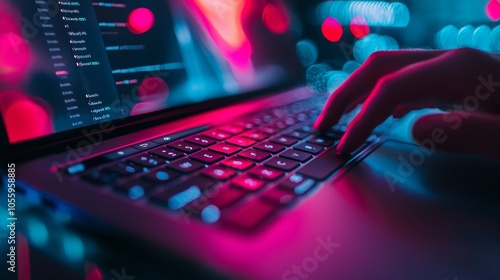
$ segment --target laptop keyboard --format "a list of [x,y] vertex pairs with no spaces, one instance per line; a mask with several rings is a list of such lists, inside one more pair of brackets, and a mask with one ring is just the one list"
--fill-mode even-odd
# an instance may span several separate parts
[[[310,126],[319,114],[318,101],[308,100],[247,116],[230,123],[210,128],[202,127],[158,138],[112,152],[102,157],[109,162],[78,174],[81,178],[98,187],[109,188],[133,201],[146,201],[165,210],[178,212],[186,218],[195,218],[207,223],[222,224],[244,230],[254,229],[281,210],[299,201],[304,194],[345,165],[351,157],[342,157],[336,154],[335,147],[351,118],[345,115],[341,122],[324,135],[314,135]],[[372,136],[365,146],[374,141],[376,137]]]

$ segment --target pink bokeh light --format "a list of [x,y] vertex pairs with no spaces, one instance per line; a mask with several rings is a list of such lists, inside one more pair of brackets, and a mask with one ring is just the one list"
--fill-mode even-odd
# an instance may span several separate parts
[[142,34],[150,30],[153,26],[155,21],[155,17],[153,13],[149,9],[145,8],[137,8],[131,12],[128,18],[127,26],[130,31],[135,34]]
[[350,29],[352,33],[356,38],[360,39],[364,37],[369,34],[370,30],[370,28],[367,22],[364,17],[360,16],[354,16],[352,20],[350,25]]
[[340,23],[337,19],[331,17],[326,19],[325,20],[321,26],[321,30],[324,37],[328,40],[332,42],[337,42],[339,41],[343,34],[343,29]]
[[279,34],[283,34],[289,29],[290,25],[290,17],[288,13],[284,7],[273,3],[268,3],[263,11],[262,18],[263,22],[267,29],[274,33]]

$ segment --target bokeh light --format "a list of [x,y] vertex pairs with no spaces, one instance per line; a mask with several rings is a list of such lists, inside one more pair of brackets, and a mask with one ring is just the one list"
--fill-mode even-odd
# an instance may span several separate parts
[[448,25],[443,28],[436,34],[435,41],[437,48],[442,49],[453,49],[458,47],[458,45],[457,36],[459,31],[458,28],[453,25]]
[[65,253],[69,260],[73,260],[76,261],[80,260],[84,257],[84,253],[85,249],[82,241],[78,236],[74,235],[67,235],[62,238],[63,248]]
[[282,34],[286,32],[290,26],[290,17],[284,6],[279,5],[272,3],[266,5],[263,11],[262,18],[263,22],[267,29],[274,33],[278,34]]
[[398,50],[399,46],[397,42],[393,37],[380,35],[376,34],[370,34],[365,37],[357,41],[354,46],[353,50],[353,54],[355,59],[358,63],[362,63],[373,53],[377,51],[394,50]]
[[329,18],[325,19],[323,23],[322,22],[321,30],[324,37],[328,40],[332,42],[338,42],[342,36],[343,34],[343,28],[339,21],[334,18]]
[[471,25],[466,25],[461,28],[458,32],[457,37],[458,47],[468,47],[472,48],[473,46],[473,34],[475,30]]
[[494,21],[498,21],[500,18],[500,1],[498,0],[490,0],[487,5],[486,8],[486,13],[489,18]]
[[320,64],[314,64],[309,67],[306,71],[306,79],[309,86],[313,89],[320,92],[326,92],[327,88],[328,77],[327,77],[326,73],[331,70],[331,68],[328,64],[322,63]]
[[472,38],[472,44],[474,48],[485,51],[490,51],[491,41],[491,30],[488,26],[484,25],[480,25],[482,26],[477,27],[474,32]]
[[28,230],[28,236],[32,244],[39,246],[43,246],[43,245],[47,244],[49,235],[48,236],[48,231],[46,226],[41,221],[37,220],[31,220],[27,222]]
[[391,3],[379,1],[330,1],[320,4],[316,9],[316,16],[320,23],[329,17],[335,17],[341,24],[345,26],[349,25],[353,18],[357,16],[361,16],[365,19],[369,26],[392,27],[406,27],[410,20],[410,14],[408,8],[405,4],[399,2]]
[[128,18],[127,26],[130,31],[135,34],[140,34],[144,33],[148,31],[153,27],[155,20],[154,14],[149,9],[145,8],[137,8],[131,12]]
[[343,65],[342,70],[344,72],[350,74],[360,67],[361,64],[355,61],[349,60]]
[[303,66],[309,66],[316,62],[316,61],[318,57],[318,48],[316,44],[312,41],[308,39],[303,39],[296,44],[296,51],[299,58]]
[[490,42],[491,40],[491,47],[492,51],[499,52],[500,52],[500,25],[499,25],[492,29],[490,37],[491,37]]
[[370,30],[370,28],[366,20],[361,16],[355,16],[352,20],[350,24],[350,29],[352,33],[355,37],[359,39],[364,37],[369,34]]
[[0,34],[0,82],[4,82],[15,83],[20,81],[26,73],[30,63],[31,57],[31,53],[27,41],[19,35],[15,33]]
[[162,78],[158,77],[148,77],[141,82],[139,88],[139,96],[142,101],[152,101],[157,100],[164,101],[168,98],[169,88],[166,82]]
[[328,78],[327,85],[327,92],[332,93],[348,78],[349,74],[345,72],[341,71],[329,71],[331,72],[327,74]]

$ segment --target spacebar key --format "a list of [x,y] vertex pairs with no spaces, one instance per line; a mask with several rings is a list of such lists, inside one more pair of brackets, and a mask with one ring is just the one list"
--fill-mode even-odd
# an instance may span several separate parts
[[319,156],[315,158],[297,171],[297,173],[301,174],[313,179],[321,181],[324,180],[328,177],[334,172],[343,166],[348,160],[338,155],[335,149],[331,148],[326,151]]

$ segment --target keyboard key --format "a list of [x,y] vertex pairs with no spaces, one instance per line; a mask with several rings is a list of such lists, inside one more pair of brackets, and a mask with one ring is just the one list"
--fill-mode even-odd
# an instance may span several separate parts
[[284,173],[278,170],[268,167],[262,166],[258,166],[249,171],[249,174],[265,180],[272,181],[277,179],[282,176],[283,176]]
[[307,141],[309,143],[315,144],[326,147],[332,146],[338,139],[326,136],[322,136],[314,135],[310,137],[309,137]]
[[300,130],[296,130],[288,133],[283,134],[286,136],[292,137],[301,140],[299,139],[303,139],[309,135],[311,134]]
[[281,170],[286,171],[290,171],[298,167],[299,163],[296,161],[291,160],[279,157],[276,157],[269,160],[264,163],[267,166],[275,168]]
[[181,160],[168,164],[167,167],[183,173],[189,173],[195,171],[204,167],[205,166],[201,163],[188,159],[181,159]]
[[158,157],[163,158],[170,161],[183,157],[185,155],[181,152],[170,148],[161,147],[150,151],[148,152],[151,154]]
[[165,206],[172,210],[179,210],[187,204],[201,197],[203,191],[214,186],[214,182],[209,178],[197,176],[190,179],[182,183],[171,188],[164,189],[160,192],[151,196],[151,201],[160,205]]
[[224,126],[217,128],[220,130],[234,135],[243,132],[245,130],[244,128],[232,125],[224,125]]
[[215,166],[214,166],[204,169],[202,173],[207,176],[220,181],[224,181],[236,175],[237,171],[233,169],[224,166],[219,165]]
[[198,199],[187,205],[186,205],[185,209],[190,212],[196,215],[199,215],[203,209],[209,205],[213,205],[220,209],[223,209],[235,203],[245,197],[246,193],[242,191],[233,188],[227,187],[220,187],[222,188],[216,189],[212,193]]
[[127,147],[109,153],[104,155],[103,156],[103,157],[113,161],[132,155],[137,153],[141,151],[140,150],[132,147]]
[[305,193],[309,190],[315,185],[315,181],[302,175],[298,174],[295,174],[288,177],[277,185],[279,187],[294,193],[297,195],[301,195]]
[[221,153],[225,155],[231,155],[240,151],[241,151],[241,148],[230,144],[222,143],[220,143],[213,146],[209,147],[209,151],[210,150]]
[[224,222],[231,226],[238,228],[242,230],[250,230],[254,229],[267,219],[270,218],[273,213],[276,212],[277,208],[276,206],[259,199],[250,201],[250,202],[237,209],[228,216],[223,216]]
[[338,155],[335,149],[329,149],[324,153],[317,157],[312,160],[300,169],[299,168],[298,173],[302,174],[308,177],[318,180],[324,180],[329,176],[335,171],[339,169],[346,163],[346,159]]
[[281,131],[280,130],[276,128],[271,126],[267,126],[267,127],[260,128],[259,131],[260,131],[267,134],[272,135],[277,133]]
[[270,189],[265,191],[262,195],[262,199],[269,202],[279,206],[284,206],[288,205],[292,202],[294,201],[297,196],[293,193],[277,187],[274,187]]
[[287,146],[290,146],[298,142],[297,141],[297,140],[291,137],[286,136],[282,135],[271,139],[270,141],[275,143],[280,144]]
[[223,140],[227,139],[231,137],[231,134],[218,130],[209,130],[211,131],[204,132],[203,135],[214,139],[217,140]]
[[255,141],[247,138],[236,136],[225,141],[228,143],[236,145],[245,148],[255,144]]
[[248,131],[241,135],[243,137],[249,138],[254,140],[259,141],[266,139],[269,135],[268,134],[257,130],[252,130],[254,131]]
[[153,185],[150,182],[142,180],[134,180],[134,181],[119,185],[114,186],[114,190],[121,193],[126,194],[130,199],[135,200],[139,199],[143,197],[149,192],[153,189]]
[[193,159],[209,164],[211,164],[220,160],[224,158],[224,155],[211,151],[200,151],[196,153],[191,155],[190,158]]
[[104,171],[112,176],[117,177],[125,177],[130,176],[139,172],[143,169],[142,168],[135,166],[128,165],[122,162],[118,163],[116,163],[103,169]]
[[259,143],[254,146],[255,149],[263,150],[274,154],[279,152],[285,149],[285,146],[278,144],[267,142],[263,142],[265,143]]
[[155,167],[166,163],[166,161],[148,154],[141,154],[128,159],[127,158],[127,162],[129,162],[135,165],[144,167],[149,168]]
[[260,162],[270,157],[271,155],[272,154],[263,151],[251,149],[249,149],[239,153],[238,156],[239,156],[258,162]]
[[195,152],[201,149],[201,147],[197,145],[189,143],[182,141],[178,141],[173,143],[167,145],[167,146],[184,152],[188,154]]
[[155,171],[149,173],[143,177],[145,179],[149,181],[153,182],[153,184],[160,184],[172,181],[180,176],[180,174],[172,170],[168,169],[163,169]]
[[232,180],[231,182],[233,186],[244,190],[247,191],[253,192],[258,190],[265,186],[266,182],[260,179],[255,178],[247,175],[242,175]]
[[251,129],[255,127],[255,125],[251,122],[243,120],[239,120],[239,121],[234,122],[234,125],[245,128],[246,129]]
[[253,161],[246,159],[238,157],[232,157],[221,162],[222,165],[238,170],[242,171],[247,169],[251,167],[256,164]]
[[99,185],[109,184],[116,180],[116,177],[111,174],[107,172],[95,169],[83,174],[82,175],[82,179],[83,179],[94,184]]
[[202,136],[192,136],[185,139],[183,139],[187,142],[198,145],[202,147],[207,147],[212,145],[216,143],[216,141],[210,138]]
[[315,154],[315,155],[319,153],[323,150],[323,147],[318,145],[307,143],[301,143],[295,146],[294,145],[294,149],[310,153]]
[[159,144],[155,142],[151,141],[147,141],[147,142],[140,143],[133,146],[135,148],[141,150],[146,150],[159,146]]
[[197,127],[179,132],[174,133],[157,138],[152,140],[152,141],[162,145],[181,139],[187,136],[207,130],[210,127],[206,126],[200,126],[198,127]]
[[280,154],[280,157],[282,157],[294,160],[301,162],[305,162],[312,158],[312,155],[308,153],[297,150],[294,150],[290,149]]

